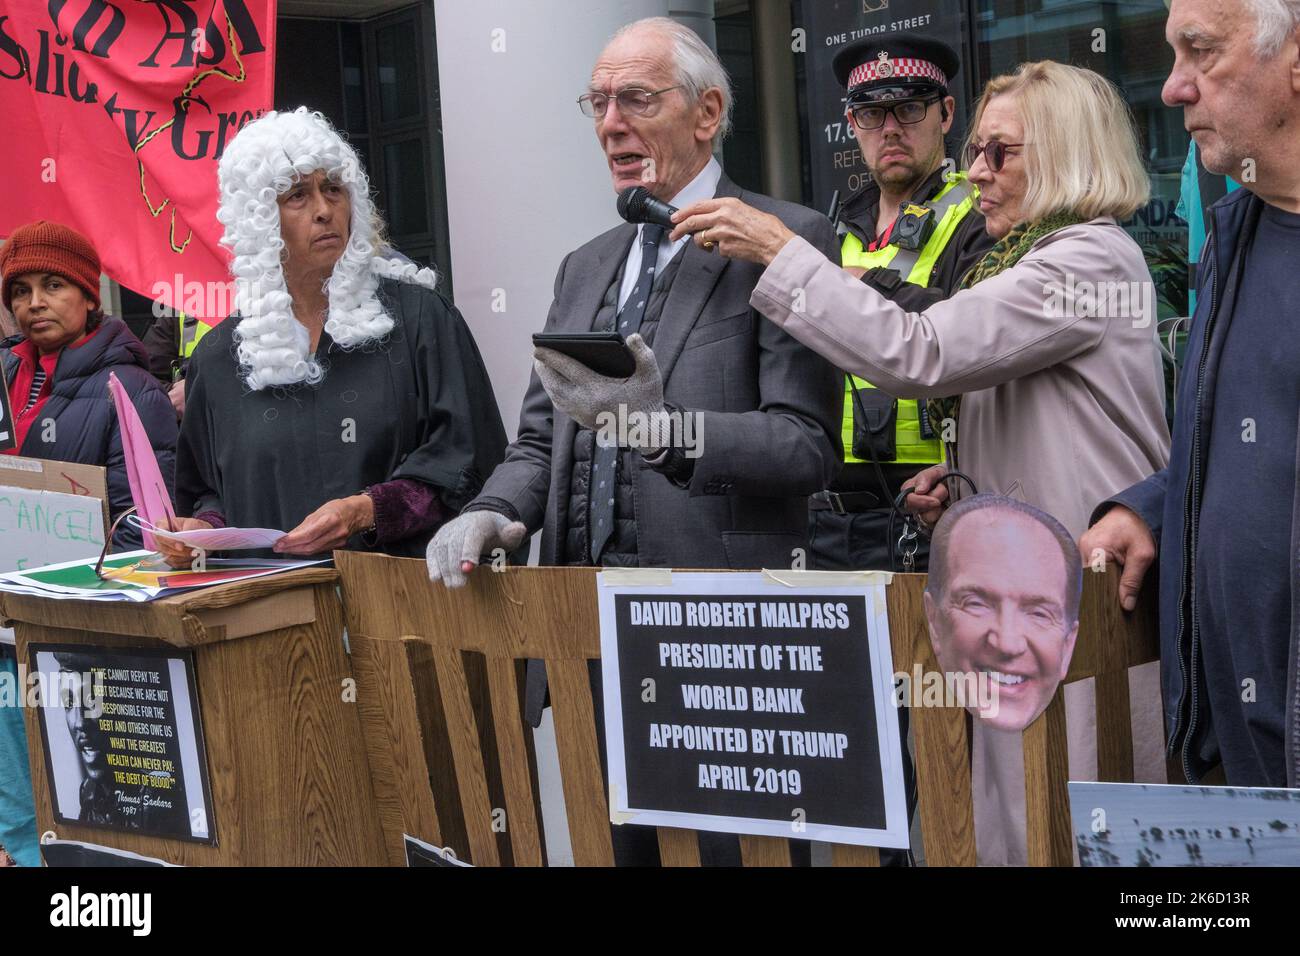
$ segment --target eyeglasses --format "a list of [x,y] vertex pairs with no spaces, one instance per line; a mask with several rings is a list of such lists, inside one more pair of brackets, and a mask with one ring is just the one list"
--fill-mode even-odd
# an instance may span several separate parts
[[[132,507],[120,514],[112,524],[108,533],[105,537],[104,546],[94,568],[94,573],[101,581],[110,581],[120,574],[124,573],[122,569],[111,568],[106,572],[104,567],[114,535],[121,524],[129,515],[136,513],[137,509]],[[128,568],[133,569],[133,565]]]
[[850,109],[850,115],[854,124],[860,129],[867,131],[878,129],[884,126],[887,115],[892,115],[900,125],[914,125],[923,121],[928,113],[929,106],[941,101],[939,97],[915,100],[908,100],[882,105],[863,106]]
[[[649,91],[637,88],[631,88],[620,91],[614,98],[621,113],[640,116],[648,113],[655,104],[655,98],[667,92],[685,88],[681,85],[677,85],[655,91]],[[579,97],[577,102],[583,114],[589,118],[600,119],[606,115],[611,97],[605,93],[591,92]]]
[[133,506],[121,513],[112,524],[105,538],[104,546],[93,570],[99,580],[110,583],[127,576],[138,570],[155,571],[167,571],[172,570],[165,560],[155,561],[151,559],[145,559],[117,567],[105,568],[105,563],[108,559],[114,536],[118,528],[127,517],[138,512]]
[[982,145],[974,143],[968,144],[966,156],[968,168],[972,167],[978,158],[983,154],[990,170],[995,173],[1003,169],[1008,152],[1013,149],[1017,149],[1027,144],[1010,144],[995,140],[994,140]]

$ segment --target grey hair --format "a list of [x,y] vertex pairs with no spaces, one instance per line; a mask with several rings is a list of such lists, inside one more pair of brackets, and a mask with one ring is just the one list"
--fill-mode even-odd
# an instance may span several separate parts
[[720,89],[723,101],[721,122],[714,142],[715,146],[731,133],[734,98],[730,77],[717,55],[694,30],[669,17],[651,17],[636,21],[619,29],[611,39],[611,43],[631,33],[647,29],[659,32],[672,40],[678,82],[692,100],[698,102],[705,92],[713,88]]
[[1300,25],[1300,0],[1246,0],[1246,4],[1253,14],[1257,24],[1255,43],[1256,52],[1263,58],[1272,58],[1278,54],[1288,38],[1292,36]]

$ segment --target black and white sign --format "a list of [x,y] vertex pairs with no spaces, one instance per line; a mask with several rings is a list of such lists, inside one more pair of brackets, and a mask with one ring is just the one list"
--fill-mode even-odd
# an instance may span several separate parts
[[862,188],[871,179],[845,111],[846,90],[840,86],[831,67],[835,56],[847,44],[871,36],[908,32],[943,40],[959,54],[964,75],[950,79],[949,90],[957,104],[956,116],[947,145],[947,153],[960,169],[959,149],[967,131],[971,73],[964,3],[956,0],[804,0],[801,28],[805,30],[809,135],[814,207],[826,212],[837,189],[844,200]]
[[599,577],[604,698],[612,821],[898,848],[909,845],[897,713],[892,702],[892,665],[883,579],[875,585],[822,586],[831,577],[816,575],[814,587],[791,587],[763,574],[672,573],[671,584],[638,587],[623,574],[604,572]]
[[215,836],[192,653],[178,650],[115,649],[68,645],[30,644],[31,669],[40,675],[41,703],[39,714],[50,789],[56,819],[61,822],[215,844]]

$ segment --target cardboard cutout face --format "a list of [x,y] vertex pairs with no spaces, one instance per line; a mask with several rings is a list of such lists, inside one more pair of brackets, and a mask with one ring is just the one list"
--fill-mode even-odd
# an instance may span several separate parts
[[940,666],[949,681],[979,688],[974,701],[965,701],[970,712],[995,730],[1022,731],[1044,712],[1068,672],[1078,633],[1077,617],[1082,585],[1079,561],[1072,540],[1055,519],[1024,504],[990,495],[965,500],[946,515],[935,535],[931,553],[931,581],[924,598],[932,643]]

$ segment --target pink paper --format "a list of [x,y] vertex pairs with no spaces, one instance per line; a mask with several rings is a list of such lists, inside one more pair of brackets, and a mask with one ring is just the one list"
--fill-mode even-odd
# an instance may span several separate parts
[[[153,525],[160,526],[175,514],[148,435],[128,394],[114,373],[109,374],[109,390],[115,405],[129,483],[134,506],[142,519]],[[157,544],[151,532],[142,529],[144,547],[151,551],[157,551]]]

